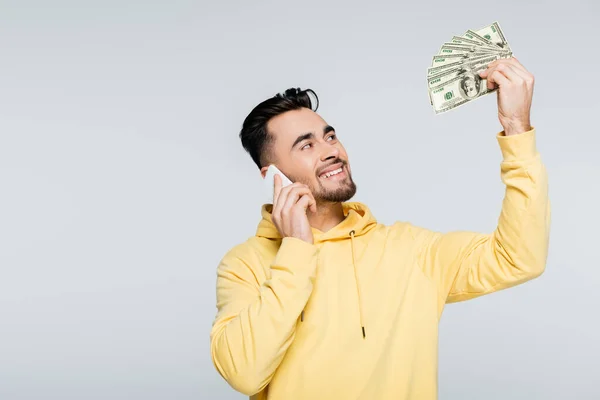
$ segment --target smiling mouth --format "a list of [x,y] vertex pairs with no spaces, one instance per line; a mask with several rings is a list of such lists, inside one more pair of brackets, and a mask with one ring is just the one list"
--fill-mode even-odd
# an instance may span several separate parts
[[326,173],[319,176],[320,179],[330,179],[333,177],[341,177],[346,174],[344,174],[344,167],[341,167],[335,170],[331,171],[330,171]]

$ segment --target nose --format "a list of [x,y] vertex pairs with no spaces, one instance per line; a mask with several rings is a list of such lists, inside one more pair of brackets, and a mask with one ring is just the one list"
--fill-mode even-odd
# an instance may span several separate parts
[[321,154],[321,160],[324,161],[331,159],[335,159],[338,158],[340,153],[339,148],[335,145],[328,144],[324,144],[322,147]]

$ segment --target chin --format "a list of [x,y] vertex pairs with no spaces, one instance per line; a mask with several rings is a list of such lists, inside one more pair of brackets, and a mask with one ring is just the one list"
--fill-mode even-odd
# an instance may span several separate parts
[[324,190],[319,193],[319,199],[324,202],[334,202],[336,203],[349,201],[355,195],[357,190],[356,186],[353,182],[349,184],[347,183],[340,185],[334,189]]

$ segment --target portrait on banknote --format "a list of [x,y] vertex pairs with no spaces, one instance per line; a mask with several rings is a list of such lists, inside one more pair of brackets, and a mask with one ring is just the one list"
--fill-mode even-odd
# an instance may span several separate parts
[[466,73],[462,79],[460,80],[459,89],[460,92],[464,99],[465,98],[472,99],[478,97],[480,93],[481,83],[481,79],[478,75],[471,73]]

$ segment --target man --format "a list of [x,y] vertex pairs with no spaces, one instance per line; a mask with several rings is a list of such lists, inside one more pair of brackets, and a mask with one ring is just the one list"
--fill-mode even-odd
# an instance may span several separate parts
[[289,90],[258,105],[247,117],[240,134],[242,143],[264,175],[269,164],[274,164],[295,183],[282,189],[280,177],[275,179],[273,204],[264,205],[256,235],[230,249],[217,268],[217,313],[211,333],[211,352],[215,367],[232,387],[256,400],[336,399],[351,400],[411,399],[428,400],[437,398],[438,324],[445,304],[470,299],[529,281],[544,272],[548,250],[550,215],[546,172],[535,146],[535,129],[529,124],[534,78],[515,58],[496,60],[480,73],[490,88],[498,85],[498,116],[504,130],[496,136],[503,156],[500,173],[507,188],[497,228],[493,233],[460,232],[440,233],[399,221],[390,226],[378,223],[366,205],[348,201],[356,192],[348,157],[333,128],[313,111],[308,91]]

